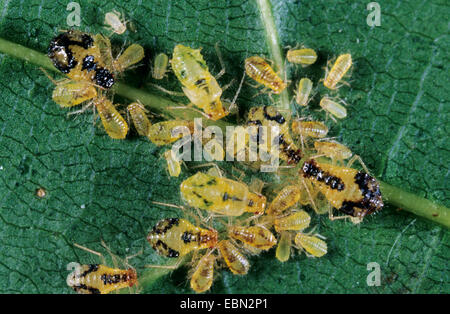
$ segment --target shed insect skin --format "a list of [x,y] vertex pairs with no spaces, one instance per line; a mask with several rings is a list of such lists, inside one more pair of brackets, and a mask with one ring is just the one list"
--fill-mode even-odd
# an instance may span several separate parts
[[183,91],[192,103],[203,110],[208,117],[213,120],[218,120],[230,114],[224,107],[220,98],[222,94],[222,90],[214,77],[209,71],[208,67],[201,54],[200,49],[195,49],[181,45],[176,45],[174,49],[172,58],[170,61],[172,69],[174,73],[182,85]]
[[[188,178],[181,183],[180,187],[181,195],[184,201],[192,207],[228,216],[240,216],[246,211],[254,213],[264,213],[265,199],[249,191],[248,187],[243,183],[229,179],[213,176],[199,171],[198,173]],[[260,200],[257,202],[253,202],[254,199]]]
[[327,67],[324,82],[324,86],[331,90],[335,90],[340,87],[337,85],[352,66],[352,59],[351,54],[341,54],[337,59],[329,72]]
[[191,277],[190,284],[191,289],[197,293],[201,293],[205,292],[211,288],[213,282],[214,276],[214,269],[216,258],[213,254],[207,253],[200,259],[195,267],[194,271]]
[[268,250],[277,244],[277,241],[274,235],[266,228],[262,226],[230,226],[228,229],[228,235],[232,238],[240,241],[255,248],[262,250]]
[[96,108],[98,112],[105,130],[110,137],[114,139],[124,139],[128,132],[128,124],[115,107],[112,102],[105,97],[100,97],[93,100],[93,103]]
[[253,56],[245,59],[245,70],[248,76],[257,82],[263,85],[267,88],[271,89],[272,93],[276,94],[280,94],[288,85],[279,77],[268,63],[262,58],[258,56]]
[[71,79],[75,81],[84,81],[89,82],[104,89],[108,89],[112,87],[115,81],[112,69],[105,65],[99,47],[93,37],[89,34],[74,30],[69,30],[58,35],[51,41],[48,50],[48,55],[57,69],[68,76]]
[[305,161],[299,173],[306,179],[311,181],[315,187],[323,194],[331,205],[339,211],[349,216],[357,218],[361,220],[366,216],[382,209],[384,205],[382,199],[382,197],[377,180],[364,172],[351,168],[316,162],[313,158],[312,160]]
[[147,237],[147,240],[156,252],[161,255],[172,258],[182,257],[192,251],[215,247],[218,240],[218,234],[216,230],[212,229],[209,230],[198,227],[192,224],[188,220],[177,218],[168,218],[162,220],[157,223]]
[[164,153],[164,157],[167,163],[167,166],[169,174],[172,177],[177,177],[180,175],[181,171],[181,165],[180,160],[177,160],[174,156],[174,154],[172,150],[169,150]]
[[352,155],[352,151],[347,147],[346,146],[339,143],[335,142],[315,141],[317,142],[314,142],[314,147],[318,153],[330,158],[335,162],[337,160],[342,161],[351,157]]
[[[272,132],[272,127],[275,126],[279,128],[279,135],[274,140],[278,139],[279,147],[279,157],[289,164],[297,164],[302,157],[302,153],[300,149],[297,148],[292,139],[289,132],[289,125],[285,118],[272,106],[264,106],[262,107],[254,107],[250,109],[247,120],[247,125],[253,125],[258,126],[257,131],[257,134],[251,135],[256,137],[258,145],[262,145],[263,135],[259,133],[264,130],[258,127],[261,126],[266,127],[268,132]],[[267,143],[266,148],[269,153],[272,149],[272,143]],[[269,142],[272,135],[268,133],[266,137]]]
[[124,288],[134,286],[137,282],[137,271],[131,268],[125,270],[121,269],[113,268],[100,264],[86,264],[84,265],[80,265],[80,269],[69,278],[68,281],[70,285],[76,292],[86,294],[107,294],[113,291]]
[[217,244],[220,254],[229,268],[233,274],[238,275],[244,275],[248,273],[250,267],[250,263],[241,251],[235,246],[234,246],[230,240],[222,240]]
[[147,136],[149,134],[151,125],[152,125],[148,118],[146,114],[146,111],[142,104],[135,102],[133,102],[127,106],[127,110],[131,117],[131,119],[135,128],[139,135],[143,136]]
[[312,89],[313,85],[312,81],[308,78],[302,78],[299,82],[297,90],[295,92],[295,99],[297,104],[303,106],[307,106],[310,100],[310,96]]
[[120,35],[124,33],[127,29],[126,25],[128,21],[126,21],[124,17],[121,17],[121,13],[115,10],[112,11],[107,13],[106,12],[105,17],[104,24],[108,26],[106,28],[116,34]]
[[147,136],[151,142],[157,145],[164,145],[171,144],[179,139],[184,135],[179,132],[177,136],[172,135],[175,129],[184,130],[188,133],[193,134],[194,130],[194,122],[186,120],[169,120],[167,121],[163,121],[153,124],[149,127],[149,131]]
[[169,62],[169,60],[168,56],[164,53],[160,53],[155,57],[154,61],[154,65],[152,71],[152,77],[159,80],[163,79],[166,75],[167,70]]
[[323,138],[327,135],[329,130],[327,126],[323,123],[319,121],[302,121],[297,119],[293,121],[291,125],[292,133],[295,134],[301,135],[305,137],[318,138]]
[[97,95],[97,90],[91,83],[82,81],[78,81],[64,80],[56,85],[55,89],[53,90],[52,97],[53,101],[58,104],[62,107],[72,107],[80,104],[96,97]]
[[303,67],[305,67],[311,65],[315,63],[317,59],[317,54],[313,49],[309,48],[303,48],[297,49],[293,48],[295,49],[290,49],[287,53],[286,57],[288,61],[292,63],[299,64]]

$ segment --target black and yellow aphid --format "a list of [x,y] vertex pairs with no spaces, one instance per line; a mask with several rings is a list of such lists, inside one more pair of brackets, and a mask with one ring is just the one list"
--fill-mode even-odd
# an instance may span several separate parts
[[360,219],[374,212],[381,210],[384,206],[381,193],[379,188],[379,184],[375,178],[364,172],[352,168],[342,167],[324,163],[319,163],[312,159],[303,164],[300,173],[305,178],[311,181],[316,188],[323,194],[333,207],[350,216]]
[[68,76],[71,79],[75,81],[86,81],[105,89],[111,88],[115,81],[112,69],[108,68],[105,64],[100,50],[93,37],[89,34],[74,30],[69,30],[58,35],[51,41],[48,50],[48,55],[57,69]]
[[[251,109],[248,115],[248,119],[247,124],[258,126],[257,134],[253,134],[252,136],[256,136],[257,145],[267,144],[265,149],[270,153],[274,144],[278,141],[279,147],[279,157],[289,164],[297,164],[302,157],[301,151],[294,143],[289,133],[289,125],[285,118],[272,106],[266,106],[262,107],[256,107]],[[269,142],[272,137],[270,134],[273,126],[279,127],[279,135],[273,138],[273,143],[263,143],[265,138]],[[260,126],[265,127],[266,132],[269,132],[265,135],[261,132],[265,132]]]

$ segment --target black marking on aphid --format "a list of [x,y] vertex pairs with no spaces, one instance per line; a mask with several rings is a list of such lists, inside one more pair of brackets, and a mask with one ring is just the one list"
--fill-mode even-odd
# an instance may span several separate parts
[[292,149],[291,146],[292,144],[286,142],[283,133],[276,138],[274,138],[274,143],[272,144],[276,144],[276,141],[278,141],[278,144],[281,150],[288,158],[287,162],[289,163],[287,164],[296,164],[300,161],[302,157],[301,150],[299,149]]
[[198,87],[200,87],[206,83],[206,80],[204,79],[201,79],[197,80],[194,84]]
[[206,185],[212,186],[210,185],[216,185],[217,183],[216,179],[214,178],[211,179],[206,182]]
[[88,72],[93,71],[95,71],[97,67],[97,62],[94,61],[94,56],[90,55],[88,55],[83,59],[82,66],[82,70],[87,70]]
[[339,191],[343,191],[345,189],[345,185],[343,181],[338,177],[334,176],[327,172],[320,169],[315,161],[311,159],[310,161],[305,161],[302,167],[301,171],[303,172],[303,176],[308,178],[311,177],[315,178],[318,182],[323,182],[332,189]]
[[225,192],[223,196],[223,201],[227,201],[229,197],[227,192]]
[[95,272],[99,269],[99,264],[88,264],[89,268],[81,274],[80,275],[79,277],[84,277],[90,273]]
[[104,274],[100,277],[103,282],[104,285],[110,285],[120,283],[122,280],[122,276],[119,274],[112,275],[108,274]]
[[158,240],[155,245],[154,248],[159,254],[166,256],[170,258],[174,258],[179,257],[179,252],[169,247],[168,246],[167,244],[160,240]]
[[152,232],[158,234],[164,234],[174,226],[174,225],[177,226],[179,225],[179,218],[168,218],[158,222],[156,226],[155,225],[152,231]]
[[79,292],[80,290],[84,290],[88,291],[91,294],[101,294],[100,290],[96,288],[91,287],[84,284],[80,284],[76,286],[72,286],[73,289],[77,292]]
[[248,204],[249,207],[252,207],[254,204],[253,200],[250,200]]
[[182,234],[181,239],[182,239],[184,243],[189,243],[195,240],[195,238],[194,234],[191,233],[187,231]]
[[180,76],[183,78],[187,77],[186,76],[186,71],[185,70],[181,70],[180,72]]
[[264,118],[268,120],[277,122],[279,124],[284,124],[286,121],[284,117],[278,112],[276,112],[275,116],[273,116],[269,115],[267,111],[268,107],[269,106],[264,106],[263,110]]

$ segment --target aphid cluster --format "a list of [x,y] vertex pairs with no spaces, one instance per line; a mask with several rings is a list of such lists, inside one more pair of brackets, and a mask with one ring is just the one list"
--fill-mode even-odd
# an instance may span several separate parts
[[[220,173],[198,172],[182,181],[180,185],[181,199],[188,208],[172,205],[183,210],[186,218],[164,218],[155,224],[147,236],[147,241],[158,255],[174,259],[190,258],[190,286],[197,293],[208,291],[213,284],[215,269],[222,266],[236,275],[246,275],[250,269],[249,256],[255,256],[276,246],[275,256],[281,263],[290,259],[292,246],[305,252],[308,257],[322,257],[329,251],[324,237],[311,231],[305,232],[310,226],[311,217],[304,206],[311,206],[319,215],[328,211],[330,219],[350,218],[352,222],[359,223],[365,217],[382,209],[383,203],[378,182],[372,177],[361,159],[344,145],[327,138],[329,129],[325,123],[297,117],[291,121],[290,114],[283,114],[273,106],[262,106],[249,109],[245,127],[253,127],[245,138],[246,145],[251,140],[256,142],[256,149],[270,155],[277,154],[283,163],[278,172],[283,179],[278,192],[268,199],[262,192],[262,187],[257,189],[242,182],[224,177]],[[196,127],[192,120],[167,120],[155,122],[143,104],[137,100],[126,107],[126,118],[112,101],[112,88],[120,74],[144,59],[144,48],[134,43],[117,57],[113,57],[110,39],[100,34],[93,35],[70,29],[58,35],[50,43],[48,55],[57,69],[68,77],[55,83],[52,99],[63,107],[70,107],[89,102],[80,112],[91,106],[97,111],[107,134],[114,139],[124,139],[128,134],[130,120],[136,133],[147,138],[157,146],[169,145],[186,136],[192,136]],[[225,106],[222,97],[223,90],[216,80],[224,73],[223,69],[216,77],[211,74],[200,50],[176,44],[171,57],[161,52],[154,59],[150,75],[156,80],[163,80],[171,70],[182,86],[183,94],[193,104],[180,108],[200,111],[207,119],[218,120],[229,115],[242,85],[244,78],[230,107]],[[82,265],[69,279],[68,283],[75,291],[86,293],[108,293],[115,290],[136,285],[138,281],[137,271],[131,267],[124,269],[108,266],[104,263]],[[245,58],[244,67],[245,73],[272,94],[282,94],[289,86],[287,79],[283,80],[266,60],[258,55]],[[342,54],[326,73],[322,84],[333,93],[344,83],[343,79],[352,65],[351,54]],[[291,48],[285,56],[289,62],[306,67],[316,63],[317,54],[312,48]],[[303,76],[295,87],[295,101],[302,109],[308,106],[315,90],[312,80]],[[334,121],[347,117],[346,109],[336,97],[323,96],[319,104]],[[113,11],[106,14],[104,23],[113,34],[121,35],[127,31],[127,22],[119,12]],[[181,172],[181,160],[170,148],[162,154],[167,162],[169,176],[178,177]],[[350,168],[358,159],[365,171]],[[225,153],[224,146],[214,152],[223,157]],[[334,209],[345,215],[333,216]],[[158,86],[161,91],[177,94]],[[95,254],[100,254],[80,246],[75,245]],[[272,132],[274,126],[277,130],[276,137]],[[165,267],[160,265],[147,265],[151,267]]]

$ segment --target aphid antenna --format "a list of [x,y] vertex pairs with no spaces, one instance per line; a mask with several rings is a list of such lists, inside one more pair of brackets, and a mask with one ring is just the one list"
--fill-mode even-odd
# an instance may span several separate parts
[[220,49],[219,50],[219,45],[220,41],[216,43],[215,46],[216,53],[218,57],[220,65],[221,65],[221,71],[216,75],[216,79],[218,79],[222,77],[226,72],[225,66]]
[[363,161],[360,156],[355,154],[352,158],[348,161],[347,166],[349,168],[352,166],[355,161],[359,161],[359,162],[363,168],[366,172],[367,174],[371,175],[367,167]]
[[209,116],[202,111],[197,109],[191,106],[193,105],[191,104],[183,106],[171,106],[167,107],[168,109],[173,110],[178,110],[180,109],[185,110],[187,109],[192,110],[200,114],[205,117],[205,118],[210,119],[210,116]]
[[65,78],[58,80],[53,80],[55,79],[50,76],[50,75],[44,68],[40,67],[39,68],[47,77],[54,85],[57,85],[62,82],[66,80],[69,81],[70,81],[69,79]]
[[306,184],[303,178],[300,179],[307,193],[311,203],[311,205],[317,214],[318,211],[319,213],[319,211],[315,203],[310,190]]
[[147,84],[154,87],[155,88],[161,91],[170,95],[179,97],[183,97],[186,95],[182,92],[177,92],[168,90],[159,85],[152,83],[148,82]]
[[243,85],[243,84],[245,77],[246,74],[244,70],[238,89],[234,96],[230,106],[229,105],[228,111],[230,111],[234,110],[234,107],[236,107],[236,101]]
[[184,257],[180,257],[182,258],[178,258],[176,263],[173,265],[153,265],[149,264],[144,266],[146,268],[155,268],[166,269],[170,269],[174,270],[178,268],[182,263],[184,261]]

